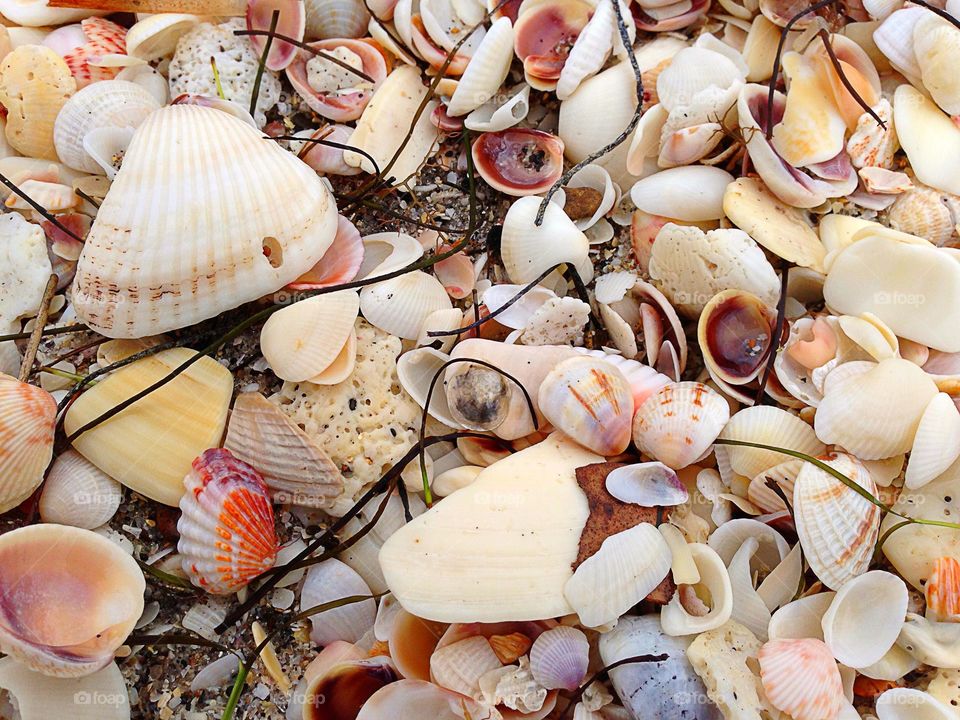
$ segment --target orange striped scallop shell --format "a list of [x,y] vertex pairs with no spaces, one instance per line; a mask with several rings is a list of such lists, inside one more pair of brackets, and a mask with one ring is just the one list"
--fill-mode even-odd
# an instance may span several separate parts
[[53,397],[41,388],[21,382],[10,376],[0,374],[0,512],[5,512],[15,507],[32,494],[43,480],[44,473],[52,457],[57,407]]

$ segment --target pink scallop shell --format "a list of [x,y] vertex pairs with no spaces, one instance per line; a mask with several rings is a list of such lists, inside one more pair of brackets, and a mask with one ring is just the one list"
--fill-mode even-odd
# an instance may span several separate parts
[[295,90],[304,100],[310,108],[320,115],[336,122],[342,122],[359,118],[371,98],[376,88],[386,78],[387,72],[386,62],[382,54],[371,44],[362,40],[350,39],[329,39],[309,43],[310,47],[317,50],[330,51],[342,46],[361,56],[364,72],[374,80],[374,88],[364,89],[342,94],[318,93],[308,84],[306,63],[315,56],[307,50],[300,50],[294,59],[286,69],[287,76]]

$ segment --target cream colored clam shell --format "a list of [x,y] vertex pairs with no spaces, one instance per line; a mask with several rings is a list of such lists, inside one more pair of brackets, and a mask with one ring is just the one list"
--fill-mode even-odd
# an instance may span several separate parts
[[947,20],[932,13],[926,13],[915,25],[913,31],[913,48],[924,87],[944,112],[951,116],[960,114],[960,83],[955,69],[960,65],[960,30]]
[[960,263],[950,261],[944,251],[925,243],[905,242],[891,231],[875,234],[867,229],[854,236],[855,241],[834,258],[824,288],[824,297],[829,307],[838,312],[853,315],[869,312],[880,318],[897,335],[945,352],[960,352]]
[[572,573],[571,566],[577,555],[580,535],[589,513],[586,498],[575,481],[574,468],[603,460],[556,433],[543,442],[508,457],[485,469],[472,484],[458,491],[394,533],[384,545],[378,558],[389,586],[405,610],[424,618],[446,622],[492,622],[551,618],[573,612],[563,590]]
[[922,183],[951,194],[960,194],[960,178],[951,159],[960,156],[960,130],[934,102],[908,84],[898,86],[894,96],[894,121],[901,144],[917,177]]
[[154,112],[138,129],[124,159],[123,165],[100,207],[81,254],[73,287],[73,298],[79,319],[109,337],[139,337],[189,325],[281,288],[313,267],[333,241],[338,216],[331,194],[313,170],[243,122],[219,110],[195,105],[174,105]]
[[73,720],[130,720],[131,715],[127,685],[116,663],[111,663],[102,669],[81,679],[51,677],[32,671],[9,656],[0,660],[0,689],[16,703],[18,720],[50,720],[54,718],[69,718]]
[[944,393],[938,393],[923,412],[911,450],[905,476],[905,488],[915,489],[929,482],[947,470],[960,456],[960,413],[950,396]]
[[697,222],[720,219],[724,213],[723,204],[725,192],[730,184],[734,182],[733,176],[719,168],[699,165],[666,169],[644,178],[634,184],[630,192],[631,199],[638,209],[651,214],[672,218],[686,222]]
[[[421,271],[412,271],[397,277],[363,287],[360,293],[360,309],[367,322],[384,331],[408,340],[415,340],[426,318],[437,311],[451,309],[451,301],[442,284],[433,276]],[[385,270],[381,268],[374,275],[384,274]]]

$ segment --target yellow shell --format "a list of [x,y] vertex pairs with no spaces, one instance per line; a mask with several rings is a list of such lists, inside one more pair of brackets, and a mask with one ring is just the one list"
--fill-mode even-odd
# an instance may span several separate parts
[[0,64],[0,102],[8,111],[5,132],[8,143],[17,151],[28,157],[58,160],[53,140],[54,123],[59,112],[68,99],[76,90],[76,83],[65,61],[51,49],[37,45],[24,45],[9,53]]

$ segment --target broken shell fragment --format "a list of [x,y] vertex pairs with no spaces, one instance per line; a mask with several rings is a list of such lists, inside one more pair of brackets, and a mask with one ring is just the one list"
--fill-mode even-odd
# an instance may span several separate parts
[[565,213],[555,203],[547,203],[541,224],[536,224],[536,219],[542,200],[537,197],[528,196],[519,199],[512,204],[505,217],[501,239],[501,256],[510,280],[515,283],[529,283],[551,268],[561,263],[569,263],[579,268],[587,259],[589,243],[585,235]]
[[607,491],[620,501],[648,507],[669,507],[685,503],[689,497],[687,489],[672,469],[659,462],[652,462],[624,466],[614,469],[605,480]]
[[499,132],[482,133],[473,144],[471,150],[475,166],[481,177],[494,188],[512,196],[534,195],[546,191],[554,184],[563,172],[563,142],[557,137],[542,131],[530,129],[510,129]]

